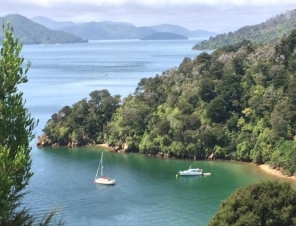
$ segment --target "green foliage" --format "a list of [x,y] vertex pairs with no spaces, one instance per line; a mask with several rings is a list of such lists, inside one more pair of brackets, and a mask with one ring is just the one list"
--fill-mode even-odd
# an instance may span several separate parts
[[220,49],[225,52],[237,52],[239,48],[240,50],[240,48],[245,45],[251,47],[253,44],[248,40],[243,40],[237,43],[232,44],[228,44],[224,46],[223,45]]
[[[69,141],[84,144],[91,142],[107,142],[113,146],[124,143],[128,146],[127,151],[137,151],[154,154],[161,152],[174,157],[198,159],[203,159],[212,154],[217,158],[263,163],[271,161],[278,148],[283,141],[292,142],[296,134],[295,130],[296,124],[296,75],[291,62],[296,62],[295,44],[296,31],[291,34],[276,44],[259,47],[247,41],[217,50],[211,54],[203,53],[192,60],[185,58],[178,68],[172,68],[153,78],[144,78],[140,80],[134,94],[125,98],[121,105],[105,91],[96,91],[91,93],[91,101],[83,100],[73,105],[73,108],[65,107],[58,113],[54,114],[47,124],[44,131],[55,142],[62,145],[67,145]],[[290,166],[281,161],[279,166],[294,174],[296,164],[294,160],[289,162]],[[293,160],[293,152],[281,150],[281,156],[288,156]],[[104,106],[111,102],[112,110]]]
[[276,45],[275,49],[276,51],[276,58],[275,60],[285,65],[286,69],[287,68],[293,69],[293,64],[294,52],[296,45],[296,37],[295,39],[296,34],[296,30],[292,30],[288,37],[282,39],[280,43]]
[[28,212],[27,208],[19,209],[21,200],[25,194],[24,190],[30,179],[33,174],[31,171],[31,163],[29,142],[35,137],[32,133],[35,123],[24,106],[22,98],[22,93],[17,90],[17,85],[28,82],[26,74],[30,66],[30,61],[24,71],[22,67],[24,60],[20,55],[22,47],[18,42],[14,40],[12,32],[9,25],[4,29],[5,37],[1,50],[0,67],[0,143],[0,160],[1,164],[0,177],[0,185],[1,189],[0,202],[0,225],[17,225],[30,224],[33,222],[33,218]]
[[[51,140],[51,143],[62,145],[72,145],[79,146],[89,144],[105,143],[105,139],[103,131],[107,123],[115,112],[119,105],[120,101],[120,96],[116,95],[113,98],[107,90],[96,90],[89,94],[91,98],[87,102],[86,98],[72,105],[72,109],[69,105],[64,107],[57,113],[53,114],[51,119],[47,123],[43,131],[47,137]],[[135,116],[130,113],[126,114],[131,117]]]
[[[23,69],[24,58],[20,57],[22,46],[13,36],[12,29],[8,23],[3,29],[5,34],[2,44],[0,60],[0,211],[0,225],[32,225],[35,221],[34,216],[30,214],[27,208],[23,207],[22,200],[26,193],[25,189],[29,181],[33,174],[31,171],[31,155],[30,157],[31,148],[29,144],[34,137],[33,130],[37,124],[24,106],[23,93],[19,91],[17,85],[28,82],[27,73],[30,67],[30,61]],[[50,221],[54,215],[54,212],[50,212],[39,225],[49,225]]]
[[270,163],[273,166],[280,169],[285,169],[285,173],[289,175],[293,175],[296,170],[296,146],[295,141],[281,141],[283,142],[279,142],[274,153],[273,152],[272,157]]
[[208,78],[205,78],[205,79],[201,81],[199,93],[201,99],[206,102],[210,102],[211,100],[215,98],[216,95],[215,90],[215,84],[212,79]]
[[219,96],[211,101],[208,106],[207,111],[207,116],[214,122],[221,123],[219,122],[224,122],[228,117],[227,111],[226,108],[226,104],[223,97]]
[[223,75],[223,69],[224,65],[223,63],[219,61],[216,61],[212,63],[209,69],[209,74],[210,78],[214,79],[212,80],[221,79]]
[[[223,100],[223,102],[227,111],[238,111],[241,109],[240,105],[242,92],[241,83],[241,76],[235,73],[231,74],[227,73],[223,75],[219,84],[217,84],[217,88],[216,86],[218,96],[217,99]],[[233,62],[238,58],[234,58],[232,62]]]
[[209,226],[222,225],[243,225],[241,226],[250,225],[272,225],[277,226],[296,225],[296,193],[288,183],[282,183],[275,181],[264,181],[257,184],[249,185],[244,188],[239,188],[230,196],[226,200],[222,202],[218,211],[208,224]]
[[[199,50],[212,49],[222,48],[224,51],[228,52],[232,51],[236,52],[239,47],[238,43],[242,42],[246,43],[248,40],[255,43],[262,44],[273,43],[288,35],[295,28],[296,24],[296,10],[292,10],[284,14],[279,15],[270,19],[263,23],[256,25],[250,26],[246,26],[236,31],[218,35],[195,45],[193,49]],[[289,48],[291,46],[286,46]],[[249,49],[252,50],[252,47]]]

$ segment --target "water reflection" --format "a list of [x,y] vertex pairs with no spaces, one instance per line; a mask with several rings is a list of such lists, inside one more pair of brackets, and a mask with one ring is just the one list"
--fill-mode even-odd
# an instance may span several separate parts
[[204,179],[203,178],[203,176],[202,175],[199,175],[195,176],[180,176],[176,179],[179,179],[181,181],[196,181]]

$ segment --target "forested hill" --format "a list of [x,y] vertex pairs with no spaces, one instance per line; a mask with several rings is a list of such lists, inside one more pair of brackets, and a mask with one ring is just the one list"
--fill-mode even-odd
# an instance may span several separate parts
[[[210,54],[203,52],[194,59],[185,58],[179,66],[168,70],[152,78],[142,78],[133,94],[124,99],[122,105],[118,106],[118,98],[114,98],[104,91],[94,91],[89,101],[85,100],[63,109],[49,120],[44,129],[45,135],[51,142],[60,145],[65,145],[69,143],[81,145],[88,143],[107,143],[111,146],[115,146],[121,143],[127,146],[127,151],[156,154],[163,154],[180,158],[204,159],[210,156],[222,159],[232,159],[259,163],[270,162],[273,166],[282,167],[291,174],[296,171],[296,156],[295,141],[296,129],[296,30],[293,30],[289,36],[276,44],[271,44],[261,47],[246,41],[234,46],[228,46],[217,50]],[[43,139],[39,139],[40,145]]]
[[255,42],[259,44],[263,44],[272,43],[288,35],[292,30],[296,28],[296,9],[283,14],[279,15],[268,20],[260,24],[252,26],[246,26],[236,31],[218,35],[195,45],[193,49],[197,50],[212,49],[216,49],[225,46],[237,43],[244,40],[249,40]]
[[[72,34],[67,33],[62,31],[57,31],[51,30],[20,15],[16,14],[13,14],[0,18],[4,23],[9,22],[14,29],[14,36],[18,39],[20,43],[25,44],[54,44],[59,43],[57,44],[76,43],[83,43],[88,41],[84,40]],[[2,40],[4,36],[2,29],[0,32],[0,40]]]
[[150,35],[146,36],[140,39],[143,40],[173,40],[188,39],[187,37],[180,35],[169,32],[158,32],[154,33]]

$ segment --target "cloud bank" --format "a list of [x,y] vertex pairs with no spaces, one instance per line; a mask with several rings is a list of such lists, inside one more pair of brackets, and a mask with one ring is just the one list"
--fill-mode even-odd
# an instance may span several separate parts
[[106,1],[92,0],[29,0],[1,0],[0,16],[17,13],[30,18],[37,16],[44,16],[59,21],[87,22],[92,21],[113,21],[133,23],[136,26],[148,26],[162,24],[172,24],[179,25],[191,30],[200,29],[219,32],[233,31],[243,26],[258,24],[272,17],[296,8],[295,0],[286,0],[284,1],[274,0],[199,0],[110,0]]

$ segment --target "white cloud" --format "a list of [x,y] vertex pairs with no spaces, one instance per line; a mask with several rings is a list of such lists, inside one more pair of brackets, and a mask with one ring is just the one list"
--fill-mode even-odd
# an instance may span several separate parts
[[191,29],[202,29],[216,31],[224,31],[237,29],[246,25],[251,25],[262,22],[271,17],[296,8],[295,0],[198,0],[36,0],[1,0],[0,12],[0,16],[8,14],[17,13],[28,17],[29,18],[36,16],[44,16],[59,21],[87,22],[92,21],[101,21],[106,20],[127,22],[139,26],[147,26],[167,23],[179,25]]
[[[33,4],[43,6],[53,6],[59,4],[63,2],[69,4],[82,4],[86,5],[88,4],[92,4],[100,6],[109,5],[117,5],[134,4],[150,6],[178,5],[203,5],[226,6],[256,6],[281,5],[295,5],[295,0],[236,0],[82,0],[37,0],[39,1],[33,0],[26,0],[26,3]],[[2,0],[1,3],[5,2],[10,3],[14,2],[23,3],[25,0]]]

